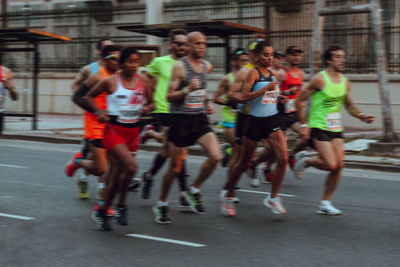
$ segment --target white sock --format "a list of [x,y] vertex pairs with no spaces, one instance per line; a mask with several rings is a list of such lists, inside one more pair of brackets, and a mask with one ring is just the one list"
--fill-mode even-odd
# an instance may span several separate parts
[[330,205],[331,203],[331,201],[327,200],[321,200],[320,203],[322,206]]
[[98,190],[103,189],[105,188],[105,184],[100,182],[98,183],[97,184],[97,188]]
[[195,194],[200,192],[200,189],[198,189],[192,186],[190,186],[190,190],[191,194]]
[[79,175],[79,181],[85,182],[89,181],[87,179],[87,177],[84,170],[81,169]]
[[168,202],[157,201],[159,202],[157,203],[159,207],[166,206],[168,206]]

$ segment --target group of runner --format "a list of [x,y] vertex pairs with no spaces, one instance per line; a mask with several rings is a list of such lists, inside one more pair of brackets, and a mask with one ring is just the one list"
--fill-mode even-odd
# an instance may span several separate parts
[[[299,67],[302,50],[294,46],[287,47],[285,54],[275,50],[267,42],[258,40],[250,45],[248,50],[239,47],[232,54],[232,71],[222,79],[212,100],[206,92],[208,75],[213,66],[204,59],[207,46],[206,37],[201,33],[177,29],[170,32],[168,42],[170,54],[156,58],[148,65],[146,75],[137,74],[140,63],[140,55],[132,46],[122,49],[103,39],[98,46],[101,56],[101,60],[83,68],[73,86],[74,93],[73,101],[85,110],[85,138],[88,149],[76,153],[66,167],[67,176],[72,177],[79,168],[86,170],[80,172],[78,181],[81,198],[87,198],[87,174],[99,175],[99,199],[91,217],[97,222],[99,229],[106,231],[112,229],[109,219],[113,215],[119,225],[127,225],[127,213],[126,194],[138,167],[135,157],[139,143],[140,131],[144,126],[141,117],[152,114],[161,132],[152,131],[151,135],[162,143],[162,148],[156,155],[150,168],[142,176],[142,199],[150,198],[154,177],[169,157],[169,165],[162,178],[159,198],[153,208],[155,222],[163,224],[170,223],[168,196],[174,179],[178,177],[180,191],[179,200],[180,206],[199,214],[204,214],[206,209],[202,199],[201,186],[214,171],[223,157],[219,142],[209,123],[208,114],[215,113],[210,100],[224,106],[222,124],[229,148],[223,147],[230,160],[224,157],[224,162],[228,167],[226,181],[220,193],[220,211],[227,216],[235,216],[236,188],[242,174],[247,170],[250,175],[251,186],[258,186],[257,165],[265,161],[267,167],[264,171],[267,183],[271,183],[271,193],[267,195],[263,202],[274,214],[286,214],[286,210],[278,196],[285,174],[287,162],[292,167],[298,178],[302,178],[305,168],[310,166],[329,171],[318,213],[332,215],[342,214],[329,202],[340,179],[344,152],[342,135],[341,108],[344,104],[351,115],[369,123],[373,122],[374,116],[360,112],[355,106],[350,96],[350,84],[341,73],[344,69],[344,49],[338,45],[329,47],[324,54],[324,62],[328,68],[313,77],[308,85],[303,88],[303,73]],[[187,148],[197,143],[203,148],[207,156],[193,182],[189,186],[186,180],[189,175],[185,167]],[[293,150],[288,152],[286,131],[290,127],[302,137]],[[312,157],[303,150],[307,146],[312,146],[319,153]],[[306,100],[312,99],[309,116],[305,115]],[[258,155],[254,152],[260,141],[265,148]],[[115,210],[111,207],[118,193],[119,197]],[[275,163],[273,172],[271,163]],[[283,67],[284,59],[287,64]]]

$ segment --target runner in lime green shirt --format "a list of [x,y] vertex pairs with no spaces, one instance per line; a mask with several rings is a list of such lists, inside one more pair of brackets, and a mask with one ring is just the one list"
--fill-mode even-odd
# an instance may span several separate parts
[[[351,115],[367,123],[372,123],[376,117],[361,112],[354,104],[350,95],[350,82],[340,73],[344,70],[345,64],[345,51],[340,45],[332,45],[324,52],[324,59],[327,69],[319,73],[313,77],[307,87],[301,92],[296,101],[296,105],[300,123],[300,135],[305,139],[311,138],[312,144],[318,152],[318,156],[309,157],[305,151],[297,153],[296,162],[294,169],[298,178],[302,178],[306,167],[312,166],[318,169],[329,171],[325,185],[325,189],[317,213],[329,215],[341,215],[342,211],[334,207],[331,203],[331,199],[340,181],[345,151],[342,137],[343,125],[341,117],[341,110],[343,105]],[[308,125],[305,113],[305,101],[311,97],[311,106],[308,119]]]
[[[152,135],[163,144],[160,151],[155,157],[152,165],[149,170],[143,173],[142,199],[146,199],[150,198],[151,189],[153,182],[153,177],[161,168],[169,156],[167,137],[169,126],[170,115],[169,112],[170,107],[166,97],[168,92],[172,68],[176,61],[187,54],[187,31],[180,29],[175,29],[170,32],[169,37],[169,44],[170,54],[165,56],[155,58],[147,67],[147,74],[155,83],[154,101],[156,106],[153,114],[158,123],[161,127],[162,132],[159,134],[153,131]],[[179,184],[181,193],[186,190],[186,177],[187,175],[185,166],[186,150],[184,152],[181,156],[181,171],[178,177]],[[181,194],[180,205],[184,207],[188,205]]]

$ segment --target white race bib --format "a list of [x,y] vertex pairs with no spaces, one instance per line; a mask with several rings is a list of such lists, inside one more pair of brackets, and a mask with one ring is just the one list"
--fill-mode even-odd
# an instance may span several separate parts
[[123,123],[134,123],[139,122],[142,109],[142,104],[121,104],[119,107],[119,113],[118,122]]
[[296,99],[289,99],[288,102],[285,103],[285,113],[291,113],[296,111],[295,100]]
[[263,96],[262,100],[262,104],[276,104],[278,95],[279,95],[279,90],[274,90],[276,91],[267,91]]
[[184,107],[189,108],[200,108],[204,106],[204,99],[206,94],[206,90],[204,89],[200,89],[191,92],[186,95],[184,103]]
[[341,113],[337,112],[335,113],[328,113],[327,116],[326,120],[327,122],[328,130],[332,131],[337,130],[342,130],[342,124]]

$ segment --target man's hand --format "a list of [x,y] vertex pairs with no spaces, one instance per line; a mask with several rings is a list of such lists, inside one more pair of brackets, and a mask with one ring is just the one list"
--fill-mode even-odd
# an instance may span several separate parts
[[152,108],[146,105],[144,105],[142,109],[142,114],[146,116],[149,115],[150,115],[150,114],[152,110]]
[[289,100],[289,98],[288,97],[283,95],[279,95],[278,98],[278,102],[280,102],[282,104],[286,104]]
[[107,123],[109,121],[109,117],[105,110],[100,110],[96,112],[97,118],[100,123]]
[[376,117],[374,115],[366,114],[361,118],[362,121],[369,124],[373,122],[374,122]]
[[207,113],[210,115],[215,113],[215,110],[212,105],[208,104],[207,107]]
[[276,90],[276,86],[280,84],[280,82],[274,81],[272,82],[271,82],[260,90],[263,90],[265,92],[269,91],[273,91]]
[[308,140],[310,137],[310,128],[309,130],[308,126],[303,126],[303,128],[300,124],[299,126],[300,126],[299,130],[299,134],[302,139],[304,140]]
[[202,89],[201,82],[199,78],[198,77],[194,77],[196,78],[193,78],[190,82],[188,86],[189,91],[194,91],[200,89]]

